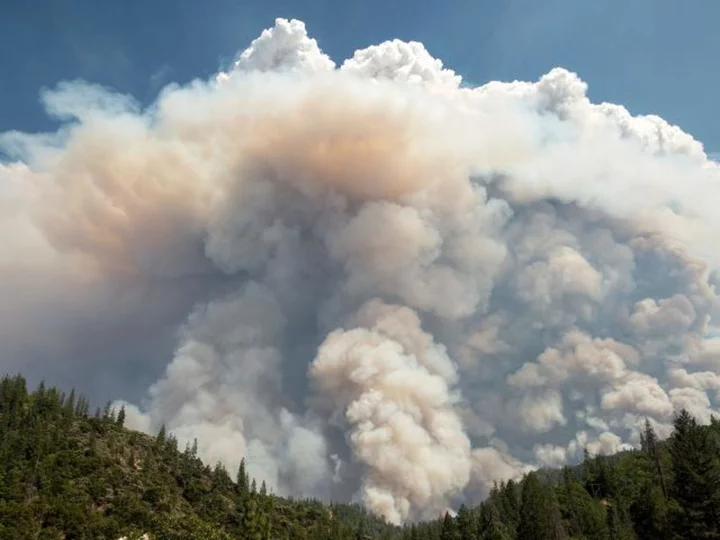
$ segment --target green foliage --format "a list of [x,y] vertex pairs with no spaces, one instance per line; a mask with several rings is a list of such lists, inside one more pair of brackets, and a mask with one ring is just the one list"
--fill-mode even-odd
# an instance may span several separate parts
[[116,421],[117,425],[122,427],[124,424],[126,416],[125,408],[126,407],[122,406],[117,416]]
[[520,512],[520,518],[517,534],[519,538],[530,540],[559,540],[567,537],[565,530],[561,520],[559,507],[552,486],[544,485],[541,481],[537,473],[529,473],[522,484],[522,494]]
[[28,392],[24,378],[17,376],[0,379],[0,540],[48,539],[115,540],[123,536],[134,539],[146,533],[154,540],[291,539],[353,539],[361,522],[369,538],[399,538],[403,531],[368,515],[356,505],[326,505],[314,500],[287,500],[271,495],[263,481],[259,490],[250,487],[256,481],[248,477],[243,460],[238,473],[238,482],[233,481],[221,463],[210,469],[197,456],[197,440],[182,452],[178,451],[176,438],[163,426],[155,438],[123,428],[126,411],[115,412],[109,403],[93,417],[88,417],[88,400],[72,392],[66,396],[42,383],[35,392]]
[[478,522],[477,518],[472,511],[469,510],[464,504],[458,509],[457,520],[458,536],[459,540],[476,540],[479,536]]
[[672,438],[661,442],[648,421],[641,432],[641,450],[609,456],[586,456],[580,467],[530,473],[520,480],[499,483],[477,508],[461,506],[456,517],[447,514],[435,520],[397,528],[371,516],[357,505],[327,504],[313,499],[295,500],[274,496],[264,481],[251,478],[243,459],[234,481],[221,463],[209,468],[197,456],[197,440],[179,452],[176,437],[163,426],[154,438],[124,428],[125,410],[114,411],[110,404],[90,417],[88,400],[72,391],[67,395],[42,383],[30,393],[22,376],[0,378],[0,540],[136,539],[147,533],[151,539],[340,540],[631,540],[720,539],[720,423],[714,419],[710,426],[701,426],[684,410],[676,418]]
[[458,536],[457,527],[455,521],[448,513],[446,513],[443,520],[440,537],[440,540],[457,540]]
[[705,538],[720,538],[720,465],[718,461],[718,450],[714,439],[710,431],[697,425],[695,420],[684,409],[676,418],[674,424],[674,435],[670,442],[669,449],[672,461],[673,479],[671,486],[671,494],[676,503],[671,510],[672,519],[671,524],[674,536],[691,540]]

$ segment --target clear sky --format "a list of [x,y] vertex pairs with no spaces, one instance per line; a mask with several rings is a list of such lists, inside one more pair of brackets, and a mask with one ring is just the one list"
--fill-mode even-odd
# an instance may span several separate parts
[[302,19],[323,50],[339,63],[355,50],[393,38],[422,41],[433,55],[474,84],[496,79],[534,80],[556,65],[578,72],[589,84],[593,101],[610,101],[624,105],[633,113],[655,113],[682,127],[704,143],[708,151],[720,151],[720,70],[717,63],[720,52],[720,0],[343,0],[34,0],[13,2],[4,1],[0,19],[0,129],[43,130],[52,126],[39,105],[38,91],[63,79],[81,78],[113,87],[148,103],[163,84],[208,76],[279,17]]

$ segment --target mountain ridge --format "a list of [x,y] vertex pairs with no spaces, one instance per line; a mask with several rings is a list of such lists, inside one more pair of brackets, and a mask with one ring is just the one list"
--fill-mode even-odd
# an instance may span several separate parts
[[297,539],[470,540],[618,539],[622,540],[720,538],[720,463],[717,456],[720,424],[713,419],[710,426],[700,426],[686,410],[676,415],[673,437],[661,443],[648,421],[641,435],[641,448],[608,456],[587,456],[581,465],[559,469],[541,469],[520,479],[497,483],[487,499],[475,508],[461,506],[456,515],[397,528],[369,514],[357,505],[278,497],[247,474],[244,459],[233,478],[222,464],[207,465],[197,457],[197,441],[180,451],[176,438],[163,427],[155,437],[125,428],[125,409],[115,410],[109,404],[90,415],[86,398],[41,385],[30,392],[23,376],[3,376],[0,388],[0,540],[48,539],[151,540]]

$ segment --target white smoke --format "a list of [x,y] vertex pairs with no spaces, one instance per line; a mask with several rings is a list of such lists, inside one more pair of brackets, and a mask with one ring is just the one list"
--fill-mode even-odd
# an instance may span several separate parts
[[420,330],[420,321],[416,314],[407,308],[382,305],[376,300],[361,308],[356,321],[357,328],[331,331],[320,348],[309,372],[324,394],[331,398],[330,409],[345,411],[346,422],[350,425],[349,441],[354,454],[369,469],[363,480],[363,498],[370,510],[398,523],[408,516],[413,507],[430,508],[439,513],[444,507],[446,495],[461,491],[468,483],[471,465],[470,456],[470,441],[463,431],[461,419],[453,409],[453,399],[448,386],[456,382],[455,370],[443,347],[434,344],[431,337]]
[[15,160],[0,165],[0,235],[6,248],[0,256],[0,284],[5,299],[0,328],[0,367],[80,386],[101,396],[124,397],[128,424],[153,433],[163,424],[184,443],[197,438],[201,457],[235,467],[244,456],[251,471],[278,493],[342,499],[359,497],[370,510],[394,522],[437,515],[450,505],[484,496],[496,479],[512,477],[537,466],[557,466],[591,452],[613,452],[635,444],[646,416],[663,435],[680,407],[706,422],[717,408],[720,385],[720,340],[715,333],[720,260],[714,241],[720,226],[720,170],[691,136],[655,116],[635,117],[619,105],[590,103],[580,77],[558,67],[536,82],[493,82],[474,89],[417,43],[391,41],[357,52],[339,68],[307,34],[303,22],[280,19],[239,55],[229,70],[206,81],[167,87],[145,111],[132,98],[80,82],[64,83],[42,96],[48,112],[66,123],[56,134],[30,135],[14,132],[0,135],[1,150]]

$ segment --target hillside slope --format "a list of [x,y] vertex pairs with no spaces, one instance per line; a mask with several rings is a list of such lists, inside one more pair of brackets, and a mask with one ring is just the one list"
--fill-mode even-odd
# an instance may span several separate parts
[[208,540],[230,538],[353,538],[361,528],[374,537],[391,537],[395,529],[367,515],[358,506],[325,504],[312,500],[292,501],[265,493],[264,486],[257,487],[240,468],[237,483],[222,466],[209,467],[203,464],[191,446],[180,452],[174,438],[162,432],[155,438],[123,428],[124,411],[112,412],[109,407],[92,415],[88,414],[87,400],[42,387],[29,394],[23,377],[5,377],[0,384],[0,539],[117,539],[124,535],[132,538],[147,532],[152,538]]
[[673,437],[661,443],[648,423],[642,437],[642,450],[607,456],[588,457],[580,467],[537,471],[519,481],[499,483],[484,503],[473,509],[461,507],[458,516],[397,528],[367,514],[356,505],[328,504],[313,500],[292,500],[275,496],[247,476],[243,462],[234,480],[221,465],[207,466],[198,458],[193,445],[179,451],[175,438],[163,430],[153,437],[123,428],[124,412],[106,409],[90,415],[86,399],[42,386],[30,393],[22,376],[0,380],[0,540],[51,539],[136,539],[146,534],[153,539],[307,539],[466,540],[625,539],[695,539],[720,538],[720,464],[717,457],[720,425],[700,426],[684,410],[676,419]]

